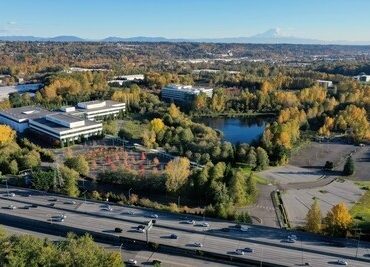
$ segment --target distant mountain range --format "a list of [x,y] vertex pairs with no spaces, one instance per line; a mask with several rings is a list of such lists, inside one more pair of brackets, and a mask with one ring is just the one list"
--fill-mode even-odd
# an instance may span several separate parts
[[75,36],[40,37],[30,36],[0,36],[0,41],[25,41],[48,42],[194,42],[217,43],[242,43],[265,44],[329,44],[352,45],[370,45],[370,42],[332,41],[328,41],[290,36],[282,35],[278,29],[271,29],[266,32],[247,37],[210,38],[200,38],[196,39],[188,38],[176,38],[154,37],[136,36],[138,37],[109,37],[99,40],[85,39]]

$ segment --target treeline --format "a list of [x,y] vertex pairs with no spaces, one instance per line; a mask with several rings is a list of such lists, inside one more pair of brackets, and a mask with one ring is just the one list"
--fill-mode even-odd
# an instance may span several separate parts
[[108,252],[94,242],[91,236],[87,235],[79,237],[73,234],[68,234],[67,239],[62,241],[54,242],[29,235],[7,235],[5,231],[0,228],[0,266],[73,266],[110,267],[114,266],[117,267],[122,266],[122,259],[120,253],[116,252]]

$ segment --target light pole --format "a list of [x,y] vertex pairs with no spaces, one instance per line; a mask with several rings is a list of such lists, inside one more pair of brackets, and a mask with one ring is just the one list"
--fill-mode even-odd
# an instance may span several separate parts
[[130,201],[131,191],[133,188],[130,188],[128,192],[128,197]]
[[178,207],[180,207],[180,194],[178,197]]

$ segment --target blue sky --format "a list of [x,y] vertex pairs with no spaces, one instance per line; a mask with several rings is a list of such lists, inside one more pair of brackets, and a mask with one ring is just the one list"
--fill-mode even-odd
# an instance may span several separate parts
[[74,35],[86,38],[97,39],[109,36],[129,37],[134,36],[161,36],[170,38],[181,37],[188,38],[211,37],[227,37],[248,36],[260,33],[272,28],[280,28],[283,34],[316,39],[329,40],[370,41],[370,0],[2,0],[1,4],[0,17],[0,35],[30,35],[46,37],[60,35]]

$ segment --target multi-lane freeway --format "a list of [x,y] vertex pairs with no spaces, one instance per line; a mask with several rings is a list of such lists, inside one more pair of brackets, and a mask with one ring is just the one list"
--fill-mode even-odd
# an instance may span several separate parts
[[[238,257],[251,259],[261,262],[267,262],[290,266],[296,266],[306,262],[313,266],[330,266],[336,263],[338,259],[343,259],[351,266],[369,266],[370,262],[369,251],[370,247],[368,243],[352,241],[336,241],[335,245],[322,237],[308,234],[290,232],[279,229],[255,226],[246,226],[242,231],[229,222],[169,213],[162,213],[140,208],[112,205],[108,209],[105,203],[87,201],[46,194],[42,192],[32,190],[15,188],[6,189],[0,187],[0,225],[2,216],[8,214],[22,218],[26,218],[38,221],[59,224],[88,231],[122,236],[135,239],[146,240],[146,235],[136,230],[138,225],[155,217],[156,223],[149,233],[150,241],[160,244],[165,244],[192,250],[199,249],[206,251]],[[293,234],[297,236],[295,243],[288,243],[287,236]],[[249,248],[253,252],[246,252],[242,255],[237,255],[236,250]],[[63,222],[55,219],[62,214],[66,216]],[[122,233],[113,232],[116,227],[122,228]],[[176,235],[178,239],[170,238],[171,234]],[[201,248],[196,246],[196,244],[202,244]],[[190,224],[193,219],[195,223]]]

